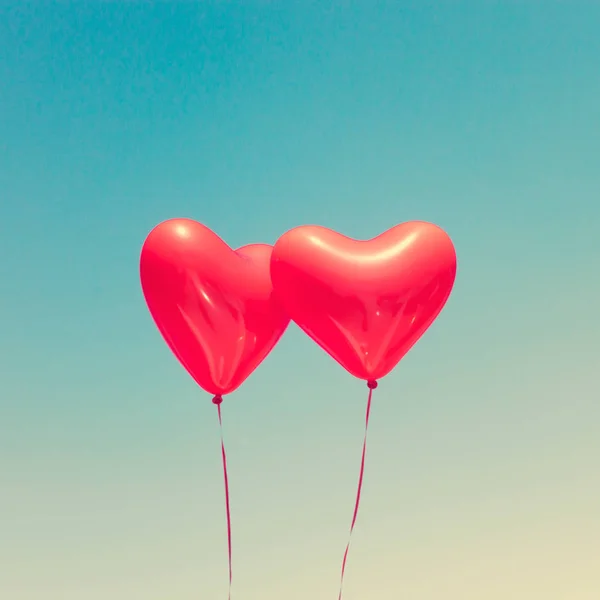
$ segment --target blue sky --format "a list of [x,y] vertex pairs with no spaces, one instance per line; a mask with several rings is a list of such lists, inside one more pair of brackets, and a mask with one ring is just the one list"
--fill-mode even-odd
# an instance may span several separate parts
[[[226,590],[225,533],[215,408],[168,353],[145,308],[138,281],[138,254],[149,229],[165,218],[184,216],[204,222],[233,246],[273,241],[294,225],[315,223],[366,239],[403,220],[426,219],[443,226],[456,243],[459,267],[455,291],[439,320],[376,392],[364,503],[348,568],[347,600],[375,593],[380,598],[502,598],[591,600],[600,583],[590,557],[600,554],[598,524],[598,386],[600,183],[600,8],[589,2],[249,2],[3,4],[0,10],[0,392],[0,560],[10,572],[0,580],[0,595],[17,599],[166,598],[216,598]],[[231,469],[236,591],[250,600],[333,596],[351,513],[366,391],[293,327],[260,370],[223,406]]]

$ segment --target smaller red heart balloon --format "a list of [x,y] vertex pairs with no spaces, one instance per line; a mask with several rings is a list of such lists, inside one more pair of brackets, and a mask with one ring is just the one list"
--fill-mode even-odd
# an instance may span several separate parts
[[159,224],[148,236],[142,248],[140,263],[140,274],[143,293],[150,312],[160,332],[173,353],[202,389],[219,397],[237,389],[268,355],[283,334],[290,320],[273,292],[269,271],[272,247],[265,244],[249,245],[234,251],[212,231],[200,223],[187,219],[172,219]]
[[422,222],[409,222],[396,226],[369,241],[357,241],[320,226],[301,226],[288,231],[274,245],[271,262],[271,277],[276,292],[293,321],[349,372],[360,379],[375,380],[382,378],[392,370],[432,323],[442,309],[452,290],[456,273],[456,254],[451,240],[443,230],[433,224]]

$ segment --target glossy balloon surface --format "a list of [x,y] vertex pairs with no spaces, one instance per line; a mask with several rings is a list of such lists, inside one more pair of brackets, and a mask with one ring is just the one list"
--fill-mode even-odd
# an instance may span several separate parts
[[230,393],[240,386],[270,352],[286,329],[289,319],[274,295],[269,272],[272,247],[265,244],[249,245],[234,251],[211,230],[199,223],[186,219],[173,219],[159,224],[148,236],[141,251],[140,272],[142,288],[150,312],[160,332],[171,350],[199,386],[211,394],[220,395]]
[[358,241],[319,226],[301,226],[287,232],[275,244],[271,261],[271,277],[276,292],[289,316],[315,341],[351,374],[364,380],[377,380],[390,372],[433,322],[450,296],[456,273],[456,254],[451,240],[443,230],[433,224],[422,222],[409,222],[395,226],[372,240]]

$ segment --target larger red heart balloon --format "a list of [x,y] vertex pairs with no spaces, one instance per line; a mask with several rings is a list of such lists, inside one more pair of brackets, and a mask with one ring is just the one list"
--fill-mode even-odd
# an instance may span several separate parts
[[265,244],[249,245],[234,251],[212,231],[200,223],[187,219],[172,219],[159,224],[148,236],[142,248],[140,263],[141,284],[148,307],[159,330],[171,350],[199,386],[209,393],[219,396],[232,392],[239,387],[271,351],[289,324],[289,318],[274,295],[269,272],[272,247]]
[[433,224],[422,222],[408,222],[394,227],[375,238],[367,241],[357,241],[320,226],[301,226],[287,232],[275,243],[271,261],[271,277],[276,292],[293,321],[351,374],[361,379],[376,380],[388,374],[411,348],[439,314],[450,294],[456,276],[456,254],[451,240],[443,230]]

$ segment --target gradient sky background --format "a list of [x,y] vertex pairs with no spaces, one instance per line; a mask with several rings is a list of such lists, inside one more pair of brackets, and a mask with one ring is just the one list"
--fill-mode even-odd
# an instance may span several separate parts
[[[0,597],[12,600],[215,600],[226,597],[226,539],[217,423],[214,407],[170,354],[146,311],[138,280],[139,250],[150,228],[168,217],[192,217],[211,227],[231,245],[275,241],[288,227],[313,222],[366,239],[403,220],[430,220],[448,230],[460,257],[456,289],[438,321],[376,392],[362,508],[347,571],[346,600],[597,600],[600,593],[600,317],[600,7],[592,2],[256,2],[177,3],[1,4],[0,26]],[[265,363],[223,407],[232,489],[235,599],[257,600],[335,598],[355,491],[367,390],[293,327]]]

